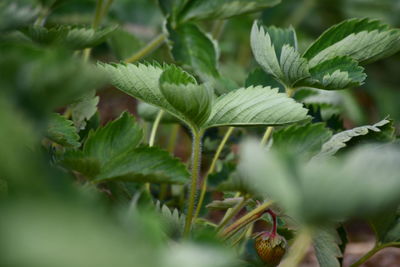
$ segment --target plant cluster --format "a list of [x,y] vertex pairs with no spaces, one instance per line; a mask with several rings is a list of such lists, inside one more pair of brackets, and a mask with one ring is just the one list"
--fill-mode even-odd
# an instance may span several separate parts
[[[280,0],[159,0],[158,5],[163,15],[162,33],[145,44],[115,23],[124,21],[117,11],[124,8],[123,2],[110,0],[84,1],[88,6],[61,0],[7,1],[0,2],[0,124],[0,210],[0,263],[9,266],[278,266],[291,267],[299,265],[309,247],[313,245],[320,267],[340,267],[347,240],[344,225],[349,219],[360,218],[369,222],[376,234],[376,247],[351,266],[359,266],[382,248],[400,245],[398,206],[400,202],[400,150],[393,120],[388,116],[373,124],[344,129],[337,99],[346,98],[339,90],[358,87],[367,82],[366,65],[394,55],[400,50],[400,30],[373,19],[348,19],[327,29],[305,49],[300,47],[295,29],[270,26],[255,18],[255,13],[279,4]],[[218,64],[220,51],[218,45],[226,21],[239,16],[250,16],[254,21],[247,33],[256,67],[241,84],[223,73]],[[97,90],[110,85],[137,101],[137,117],[126,111],[102,125]],[[68,23],[68,16],[74,8],[95,8],[86,24]],[[189,160],[173,155],[177,147],[192,153]],[[146,61],[141,59],[167,48],[166,55]],[[113,56],[105,59],[97,55],[104,50]],[[239,149],[226,149],[233,143],[239,143]]]

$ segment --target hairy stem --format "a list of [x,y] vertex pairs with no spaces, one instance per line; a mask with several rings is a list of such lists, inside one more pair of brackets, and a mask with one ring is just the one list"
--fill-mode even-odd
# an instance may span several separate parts
[[217,231],[219,231],[236,215],[241,211],[246,204],[248,199],[247,197],[243,197],[243,198],[232,210],[229,214],[228,216],[225,216],[218,226],[217,229]]
[[231,237],[241,229],[247,225],[259,219],[264,213],[267,208],[272,205],[273,201],[269,201],[262,204],[256,208],[240,218],[228,227],[224,229],[220,235],[220,236],[226,240],[227,239]]
[[192,178],[189,199],[188,208],[184,230],[184,236],[188,236],[190,232],[192,223],[193,212],[195,207],[195,203],[197,190],[197,183],[199,176],[200,169],[201,151],[201,143],[202,133],[194,132],[193,135],[192,161],[192,169],[191,174]]
[[301,229],[299,233],[295,239],[292,246],[287,258],[279,265],[282,267],[294,267],[298,266],[304,257],[308,250],[312,242],[312,235],[309,229],[303,228],[305,229]]
[[227,141],[231,135],[234,129],[234,127],[229,127],[223,138],[216,151],[213,158],[209,168],[205,176],[203,181],[199,199],[198,205],[195,212],[194,219],[196,219],[197,218],[199,214],[204,201],[205,195],[207,190],[208,178],[209,175],[214,172],[216,164],[223,149]]
[[124,61],[127,63],[131,63],[139,60],[149,54],[154,50],[160,46],[166,39],[167,38],[167,34],[163,33],[159,35],[144,47],[136,53]]
[[400,246],[400,242],[390,242],[392,243],[380,244],[382,245],[377,245],[367,253],[354,263],[351,265],[349,266],[352,267],[357,267],[361,265],[371,258],[374,255],[381,250],[387,247],[398,247]]

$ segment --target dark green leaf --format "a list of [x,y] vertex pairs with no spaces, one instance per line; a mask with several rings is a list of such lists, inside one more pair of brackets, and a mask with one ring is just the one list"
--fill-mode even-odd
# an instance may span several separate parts
[[47,132],[46,136],[51,140],[63,146],[68,147],[73,147],[75,148],[80,146],[79,139],[79,135],[78,135],[76,127],[74,127],[73,122],[67,119],[63,116],[57,113],[53,113],[50,118],[48,125]]
[[272,7],[280,3],[280,0],[238,0],[234,1],[230,0],[192,0],[184,11],[182,15],[182,21],[193,20],[200,20],[219,19],[223,19],[247,13],[255,12],[260,11],[268,7]]
[[218,52],[215,42],[194,24],[188,23],[189,24],[184,24],[175,29],[168,27],[171,51],[176,61],[193,69],[202,79],[206,80],[210,77],[218,77],[219,75],[217,68]]

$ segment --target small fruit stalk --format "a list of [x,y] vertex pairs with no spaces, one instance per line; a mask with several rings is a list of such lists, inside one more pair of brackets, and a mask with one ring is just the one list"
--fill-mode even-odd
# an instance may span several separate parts
[[276,215],[270,208],[267,212],[270,214],[273,220],[272,232],[266,231],[259,233],[255,236],[256,239],[255,244],[255,248],[258,255],[264,263],[268,266],[277,266],[280,262],[284,255],[286,251],[287,243],[284,237],[280,236],[277,232],[277,219]]

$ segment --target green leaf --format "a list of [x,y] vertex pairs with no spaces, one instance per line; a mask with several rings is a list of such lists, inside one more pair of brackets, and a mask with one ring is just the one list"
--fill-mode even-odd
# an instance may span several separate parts
[[332,135],[332,132],[326,128],[324,123],[316,123],[312,124],[298,125],[294,125],[284,128],[273,133],[273,144],[272,146],[274,149],[286,151],[292,153],[295,155],[300,155],[305,158],[311,158],[312,156],[320,151],[321,147],[325,142],[329,140]]
[[324,61],[313,67],[309,70],[311,77],[301,82],[296,86],[302,86],[315,88],[329,90],[336,90],[343,89],[360,86],[362,85],[367,76],[364,72],[364,68],[360,67],[356,61],[351,58],[347,56],[338,56]]
[[394,131],[391,120],[385,119],[373,125],[367,125],[358,127],[335,134],[331,139],[324,143],[320,152],[316,156],[316,158],[323,157],[331,156],[335,154],[340,150],[346,147],[351,143],[359,143],[364,140],[367,139],[377,142],[378,141],[390,141],[393,137]]
[[83,153],[90,158],[96,158],[100,163],[103,166],[110,162],[115,158],[121,155],[123,155],[135,149],[140,143],[143,137],[143,132],[139,126],[135,121],[134,117],[125,111],[118,119],[109,123],[104,127],[100,128],[95,131],[91,131],[83,147]]
[[297,103],[292,99],[287,97],[286,94],[278,93],[278,89],[273,89],[266,87],[257,86],[257,87],[242,88],[217,98],[213,106],[209,119],[203,127],[206,128],[221,126],[244,126],[267,125],[284,125],[308,119],[307,110],[303,108],[301,104]]
[[274,6],[280,3],[280,0],[238,0],[234,1],[230,0],[220,0],[216,1],[212,0],[194,0],[189,3],[187,7],[184,11],[182,15],[182,21],[193,20],[200,20],[219,19],[223,19],[243,14],[260,11],[265,8]]
[[400,29],[390,29],[388,25],[383,24],[376,20],[362,19],[349,19],[338,24],[332,27],[322,34],[307,50],[304,54],[304,57],[309,60],[310,67],[313,67],[324,61],[331,59],[338,56],[348,56],[364,64],[369,63],[394,54],[400,50]]
[[268,73],[266,73],[260,68],[256,68],[248,74],[248,75],[245,82],[245,87],[256,86],[260,86],[267,87],[269,86],[273,88],[279,88],[279,92],[284,92],[284,89],[281,84],[274,79],[273,76]]
[[174,237],[178,237],[182,236],[185,222],[185,215],[183,214],[179,214],[179,211],[176,209],[171,210],[167,205],[162,205],[158,200],[155,205],[156,205],[156,210],[160,213],[161,217],[161,220],[164,224],[167,229],[166,229],[170,236]]
[[254,22],[251,33],[251,45],[254,56],[256,60],[267,73],[271,75],[287,87],[292,87],[297,83],[310,76],[308,69],[308,64],[306,59],[302,58],[300,54],[297,51],[297,41],[295,33],[292,28],[286,29],[280,29],[273,27],[267,28],[263,26],[258,26],[256,21]]
[[97,110],[97,106],[99,102],[99,97],[97,96],[95,91],[92,91],[82,97],[77,101],[69,106],[69,108],[71,112],[72,119],[76,128],[80,130],[85,129],[86,127],[86,122],[95,114]]
[[400,213],[398,207],[394,207],[390,212],[386,212],[375,217],[370,220],[370,223],[375,232],[378,243],[384,244],[394,242],[400,242]]
[[65,46],[71,49],[75,50],[79,50],[96,46],[105,40],[111,32],[112,33],[116,28],[116,26],[106,27],[99,29],[87,28],[79,26],[62,25],[60,26],[55,26],[51,28],[47,28],[40,26],[33,26],[23,30],[23,33],[36,42],[41,44],[50,45],[58,45]]
[[29,5],[22,3],[18,3],[18,1],[12,0],[7,1],[3,1],[0,4],[0,32],[7,31],[20,28],[33,22],[39,13],[39,8]]
[[115,31],[111,33],[109,37],[107,42],[116,58],[119,60],[123,60],[128,58],[131,56],[141,48],[142,48],[143,44],[141,40],[140,40],[130,32],[120,29],[116,29]]
[[214,200],[210,203],[207,206],[208,209],[215,210],[226,210],[234,207],[242,201],[243,199],[242,197],[238,197],[236,198],[228,198],[221,200]]
[[211,38],[198,28],[195,24],[189,23],[181,25],[175,29],[168,27],[171,52],[175,60],[179,63],[193,69],[196,74],[200,76],[204,81],[211,77],[217,78],[219,75],[217,68],[218,52],[216,43]]
[[172,22],[172,23],[176,24],[177,17],[179,14],[185,7],[190,0],[158,0],[159,5],[161,9],[165,16],[170,18]]
[[207,87],[204,85],[198,85],[194,78],[177,67],[172,66],[163,72],[160,78],[161,91],[165,98],[174,109],[179,112],[178,118],[180,118],[191,126],[199,129],[209,117],[211,110],[213,95],[212,89]]
[[341,266],[337,258],[343,256],[339,247],[341,240],[335,228],[331,226],[321,227],[317,228],[314,234],[313,240],[313,244],[316,256],[318,260],[319,265],[323,267],[339,267]]
[[77,132],[76,126],[74,128],[73,122],[67,119],[63,116],[57,113],[53,113],[50,118],[48,125],[46,136],[51,140],[57,143],[66,147],[71,147],[75,148],[80,146],[79,140],[80,138]]
[[99,175],[96,176],[94,182],[98,183],[110,181],[120,181],[139,182],[160,183],[185,184],[190,180],[190,176],[185,166],[179,159],[171,157],[171,155],[167,152],[155,147],[142,147],[132,150],[125,154],[121,154],[110,160]]
[[341,220],[351,217],[366,217],[382,212],[389,207],[399,203],[400,197],[397,189],[400,184],[398,177],[400,167],[398,163],[400,159],[400,149],[396,146],[365,146],[352,151],[341,158],[325,158],[307,163],[300,157],[286,155],[282,156],[272,151],[266,154],[257,142],[245,145],[241,149],[241,160],[238,170],[245,180],[247,185],[264,197],[274,200],[287,211],[288,215],[306,224],[315,225]]

